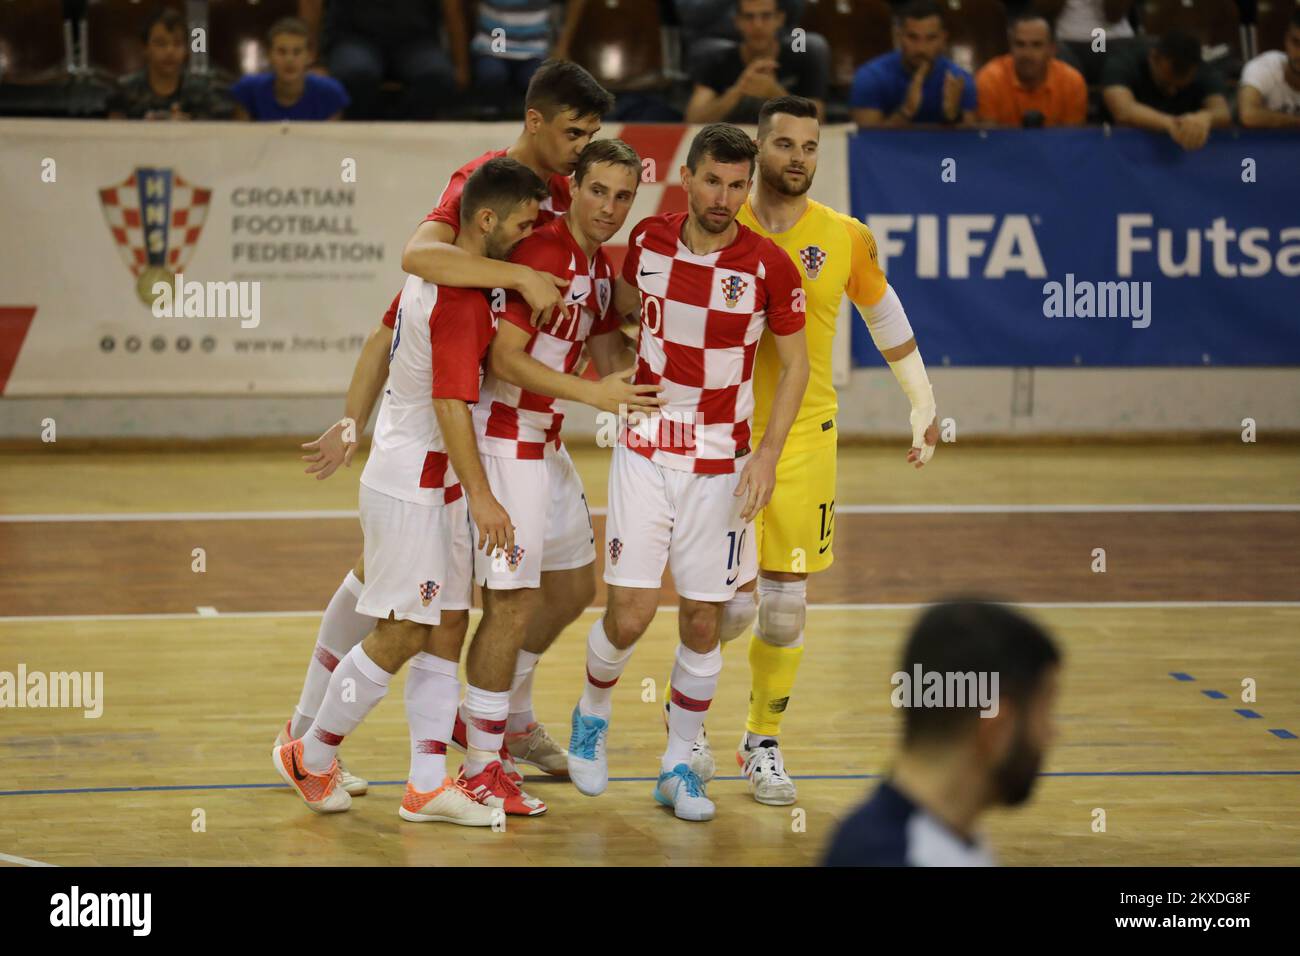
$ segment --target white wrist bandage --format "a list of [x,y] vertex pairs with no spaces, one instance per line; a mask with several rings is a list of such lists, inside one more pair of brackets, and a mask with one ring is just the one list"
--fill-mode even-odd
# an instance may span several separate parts
[[918,349],[914,349],[903,358],[888,364],[911,404],[910,422],[912,429],[912,446],[920,450],[920,462],[927,462],[933,454],[935,446],[925,443],[925,432],[936,416],[936,405],[931,384]]

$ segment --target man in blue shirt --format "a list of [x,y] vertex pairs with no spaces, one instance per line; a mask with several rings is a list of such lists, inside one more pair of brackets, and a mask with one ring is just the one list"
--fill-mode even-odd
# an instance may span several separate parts
[[297,18],[283,18],[273,25],[268,34],[268,48],[271,71],[242,77],[231,87],[230,95],[238,104],[235,119],[261,121],[288,120],[338,120],[350,100],[344,87],[336,79],[306,72],[310,59],[308,26]]
[[995,859],[977,829],[980,817],[996,806],[1018,806],[1028,799],[1055,731],[1053,712],[1058,691],[1061,655],[1054,642],[1038,625],[1006,606],[974,601],[937,604],[923,614],[912,631],[892,682],[891,704],[903,710],[903,742],[890,771],[869,800],[846,819],[830,844],[824,866],[993,866]]
[[973,126],[976,121],[976,86],[972,75],[944,56],[948,38],[938,5],[931,0],[914,0],[901,10],[898,22],[899,49],[871,60],[859,67],[854,76],[849,101],[854,122],[861,128],[895,128],[918,124],[946,124],[952,126]]

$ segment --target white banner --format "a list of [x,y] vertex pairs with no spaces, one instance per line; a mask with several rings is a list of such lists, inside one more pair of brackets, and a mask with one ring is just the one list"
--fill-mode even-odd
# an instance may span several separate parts
[[[401,249],[457,167],[484,152],[513,143],[519,124],[247,124],[0,120],[0,395],[336,394],[345,390],[357,352],[401,284]],[[627,226],[610,247],[619,260],[626,233],[643,216],[685,207],[678,175],[693,130],[678,126],[614,126],[600,135],[622,135],[645,157],[656,158],[655,182],[643,184]],[[814,197],[839,209],[848,209],[846,130],[825,129]],[[847,374],[847,350],[837,341],[837,379]],[[181,294],[155,298],[154,284],[161,282]]]

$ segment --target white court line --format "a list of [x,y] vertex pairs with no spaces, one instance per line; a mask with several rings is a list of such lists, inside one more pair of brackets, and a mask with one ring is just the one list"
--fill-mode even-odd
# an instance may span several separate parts
[[34,867],[57,867],[57,864],[47,863],[2,853],[0,853],[0,861],[7,862],[23,866]]
[[[218,620],[293,618],[320,618],[322,611],[271,611],[221,612],[217,617],[195,613],[158,613],[0,616],[0,624],[13,623],[119,621]],[[1145,601],[1051,602],[1008,602],[1014,607],[1045,610],[1064,609],[1132,609],[1136,610],[1245,608],[1250,609],[1300,609],[1300,600],[1294,601]],[[917,610],[932,606],[933,602],[899,603],[809,603],[808,611],[879,612]],[[679,611],[677,605],[659,605],[658,611],[672,613]],[[590,606],[585,613],[605,611],[604,606]],[[470,610],[471,615],[481,614],[480,608]]]
[[[874,505],[848,504],[837,506],[836,514],[1015,514],[1030,513],[1079,514],[1094,513],[1263,513],[1300,512],[1300,503],[1210,503],[1164,504],[1125,503],[1111,504],[1030,504],[996,503],[991,504]],[[297,511],[154,512],[142,513],[127,512],[82,514],[75,513],[17,514],[0,515],[0,523],[149,522],[272,520],[355,519],[360,515],[357,510],[305,510]],[[593,515],[606,515],[607,507],[600,506],[589,509]]]

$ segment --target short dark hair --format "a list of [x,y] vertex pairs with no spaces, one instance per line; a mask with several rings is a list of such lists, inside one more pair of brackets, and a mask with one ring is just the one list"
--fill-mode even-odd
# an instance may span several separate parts
[[621,165],[630,169],[639,184],[642,170],[641,159],[634,149],[620,139],[610,138],[590,141],[579,155],[574,173],[575,181],[580,185],[592,165],[603,163]]
[[784,95],[766,100],[761,107],[759,113],[757,138],[761,140],[767,133],[771,125],[771,118],[777,114],[790,115],[799,118],[819,118],[815,101],[804,97],[792,95]]
[[757,147],[753,140],[739,127],[724,123],[714,123],[703,127],[693,138],[686,160],[687,167],[694,173],[697,168],[699,161],[706,156],[718,162],[727,163],[749,162],[751,176],[754,170]]
[[614,97],[598,83],[592,75],[580,65],[571,61],[551,58],[545,61],[535,72],[529,83],[525,98],[525,109],[536,109],[548,122],[561,111],[574,111],[578,117],[593,116],[602,117],[614,107]]
[[1046,24],[1050,40],[1055,41],[1055,29],[1052,20],[1045,15],[1031,8],[1026,8],[1011,16],[1008,21],[1008,35],[1013,34],[1017,26],[1021,24],[1041,21]]
[[1289,23],[1290,27],[1300,29],[1300,6],[1297,6]]
[[921,20],[936,16],[944,26],[944,19],[941,7],[933,0],[911,0],[898,10],[897,20],[900,25],[906,20]]
[[283,17],[274,22],[267,32],[267,41],[268,47],[273,45],[275,39],[278,35],[285,34],[302,37],[310,46],[310,31],[308,25],[302,20],[296,17]]
[[[923,672],[998,674],[998,698],[1023,703],[1035,693],[1046,671],[1062,659],[1054,642],[1040,626],[1008,606],[975,599],[960,599],[934,605],[924,612],[915,624],[904,649],[899,669],[911,678],[918,664]],[[950,741],[979,719],[979,702],[970,700],[967,707],[904,707],[904,746]]]
[[531,199],[542,201],[550,194],[547,186],[535,172],[516,160],[501,155],[489,160],[475,170],[464,186],[461,198],[460,216],[462,227],[471,222],[475,214],[483,208],[490,208],[503,220],[509,217],[518,205]]
[[1155,52],[1168,61],[1173,69],[1180,74],[1199,66],[1202,62],[1201,44],[1198,38],[1187,32],[1177,28],[1171,28],[1159,38],[1154,48]]
[[154,26],[160,24],[170,33],[179,32],[183,34],[186,32],[186,22],[183,16],[173,8],[160,6],[142,25],[141,39],[147,45]]

